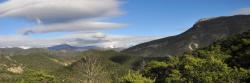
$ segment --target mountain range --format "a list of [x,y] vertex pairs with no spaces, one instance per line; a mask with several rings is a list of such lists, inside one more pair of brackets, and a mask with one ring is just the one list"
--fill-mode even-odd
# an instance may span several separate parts
[[66,44],[60,44],[62,45],[57,45],[50,47],[47,48],[50,50],[58,51],[63,50],[70,50],[81,51],[85,51],[89,49],[97,49],[99,48],[95,46],[91,46],[79,47],[73,46]]
[[80,51],[95,50],[111,50],[120,51],[124,49],[125,48],[107,48],[95,46],[74,46],[67,44],[59,44],[61,45],[57,45],[49,47],[46,49],[53,51]]

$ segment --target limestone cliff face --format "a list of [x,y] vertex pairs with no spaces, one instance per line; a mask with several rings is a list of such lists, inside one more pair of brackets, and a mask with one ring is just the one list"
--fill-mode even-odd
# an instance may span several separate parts
[[241,33],[249,30],[250,28],[250,15],[238,15],[236,16],[231,16],[219,17],[210,19],[200,20],[195,24],[194,23],[193,27],[181,34],[175,36],[167,37],[162,39],[156,40],[141,44],[138,45],[127,49],[122,52],[124,52],[142,56],[161,56],[176,55],[180,55],[187,51],[190,51],[207,46],[219,39],[229,36]]

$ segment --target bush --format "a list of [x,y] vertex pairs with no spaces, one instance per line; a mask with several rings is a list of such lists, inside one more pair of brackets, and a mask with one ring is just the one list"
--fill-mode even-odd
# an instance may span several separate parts
[[129,71],[128,74],[123,77],[119,80],[119,83],[152,83],[155,81],[142,76],[139,72],[133,72]]
[[49,74],[45,72],[41,71],[39,71],[29,70],[25,72],[22,76],[20,81],[22,82],[20,83],[56,83],[56,79],[55,76]]

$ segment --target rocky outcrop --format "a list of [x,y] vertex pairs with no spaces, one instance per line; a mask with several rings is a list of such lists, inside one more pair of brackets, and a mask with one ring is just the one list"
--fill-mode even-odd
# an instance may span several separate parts
[[23,72],[24,71],[22,66],[15,66],[7,68],[7,72],[8,71],[15,74],[22,74]]

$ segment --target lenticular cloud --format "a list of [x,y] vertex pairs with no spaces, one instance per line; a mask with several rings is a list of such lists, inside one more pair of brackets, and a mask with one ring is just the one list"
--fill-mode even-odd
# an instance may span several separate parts
[[[102,29],[105,28],[110,28],[111,25],[112,29],[115,26],[120,27],[119,24],[106,22],[98,22],[96,21],[105,18],[119,15],[122,13],[119,9],[119,2],[116,0],[8,0],[8,1],[1,3],[0,4],[0,17],[9,17],[20,18],[30,20],[37,21],[38,23],[51,28],[47,28],[49,30],[45,30],[46,28],[42,29],[40,25],[36,26],[31,29],[25,29],[25,30],[33,32],[54,32],[58,31],[58,32],[67,30],[72,31],[76,30],[78,31],[85,30],[93,28],[100,27],[99,25],[95,25],[87,26],[88,25],[74,27],[77,25],[82,25],[80,24],[74,24],[76,23],[80,23],[87,24],[91,22],[92,23],[96,23],[109,24],[105,26],[107,27],[102,27]],[[59,28],[55,26],[60,25],[58,24],[63,24],[68,27]],[[82,23],[84,22],[89,22],[87,23]],[[72,23],[74,23],[73,26],[72,25],[71,27]],[[38,29],[40,30],[36,30],[36,28]]]
[[39,18],[44,21],[51,21],[62,20],[66,21],[80,19],[94,18],[98,17],[109,16],[119,15],[120,13],[118,5],[119,5],[118,1],[114,0],[10,0],[6,2],[1,4],[0,5],[0,12],[1,16],[14,17],[21,17],[33,19],[35,18]]

